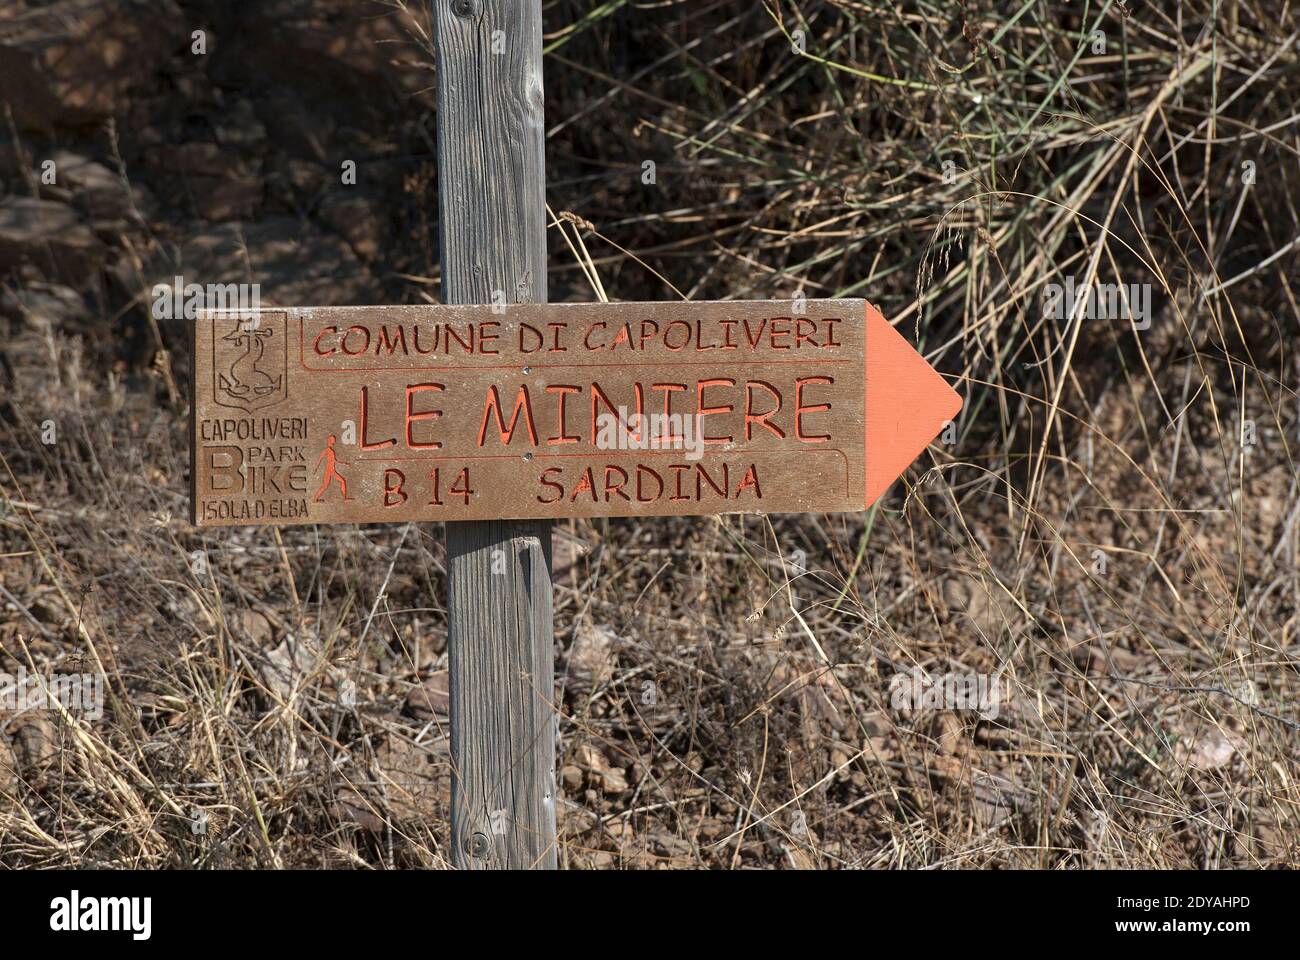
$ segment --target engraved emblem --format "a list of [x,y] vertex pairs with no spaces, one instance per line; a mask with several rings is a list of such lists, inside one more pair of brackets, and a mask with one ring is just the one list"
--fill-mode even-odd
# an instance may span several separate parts
[[287,346],[284,328],[262,324],[260,314],[249,318],[217,318],[213,320],[214,399],[217,404],[251,412],[282,401],[288,397]]

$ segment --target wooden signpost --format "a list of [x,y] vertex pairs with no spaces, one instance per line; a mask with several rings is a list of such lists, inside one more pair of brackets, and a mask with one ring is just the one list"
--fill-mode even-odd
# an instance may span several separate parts
[[433,0],[438,67],[440,219],[444,306],[266,308],[249,313],[202,314],[194,325],[191,410],[193,522],[198,526],[445,521],[447,534],[453,863],[465,868],[555,867],[555,736],[550,521],[556,518],[863,510],[877,499],[959,410],[962,401],[875,309],[860,299],[681,303],[546,304],[540,0]]
[[860,300],[741,302],[298,308],[204,317],[197,325],[194,377],[194,522],[199,525],[546,519],[570,517],[863,510],[929,441],[959,406],[959,398],[873,309]]

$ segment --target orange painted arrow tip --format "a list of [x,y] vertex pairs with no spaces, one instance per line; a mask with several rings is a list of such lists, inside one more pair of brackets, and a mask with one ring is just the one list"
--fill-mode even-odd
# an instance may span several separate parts
[[867,303],[865,322],[865,367],[866,507],[875,502],[925,449],[962,407],[964,401],[887,320],[876,307]]

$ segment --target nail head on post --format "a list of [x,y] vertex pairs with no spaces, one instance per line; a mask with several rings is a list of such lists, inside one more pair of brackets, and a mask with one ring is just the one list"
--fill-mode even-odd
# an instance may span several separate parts
[[481,832],[475,832],[471,834],[467,846],[468,852],[473,859],[486,860],[490,858],[492,849],[492,844],[490,838],[485,834]]

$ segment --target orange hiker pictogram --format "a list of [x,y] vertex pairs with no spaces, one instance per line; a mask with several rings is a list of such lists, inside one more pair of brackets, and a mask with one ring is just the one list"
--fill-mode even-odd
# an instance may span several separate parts
[[314,502],[322,502],[326,491],[333,479],[337,478],[342,492],[343,502],[349,502],[352,498],[348,497],[346,480],[337,469],[338,460],[334,447],[336,440],[336,436],[331,434],[328,438],[326,446],[318,459],[316,467],[319,468],[321,461],[325,462],[325,475],[321,485],[314,497]]

